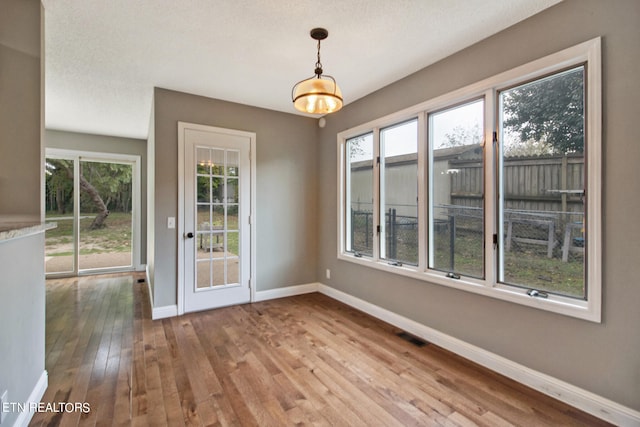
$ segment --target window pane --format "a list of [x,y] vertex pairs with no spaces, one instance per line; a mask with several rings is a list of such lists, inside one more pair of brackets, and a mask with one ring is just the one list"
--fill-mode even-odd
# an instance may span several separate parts
[[418,210],[417,201],[418,193],[417,170],[418,164],[417,145],[417,119],[382,129],[380,133],[382,159],[381,166],[381,217],[384,213],[384,229],[381,235],[381,258],[414,265],[418,265]]
[[46,220],[56,222],[58,227],[45,231],[45,259],[46,273],[74,273],[75,254],[74,243],[75,238],[74,191],[74,160],[47,158],[45,172],[46,196],[44,201],[46,209]]
[[499,280],[503,283],[581,298],[585,298],[584,268],[585,231],[584,162],[584,68],[580,67],[501,92],[500,96],[501,150],[500,182],[501,187],[500,208],[503,241],[500,252]]
[[346,148],[347,168],[347,187],[346,191],[348,211],[346,221],[347,225],[345,238],[347,251],[373,257],[373,138],[374,134],[370,133],[347,140]]
[[227,176],[238,176],[239,172],[239,152],[232,150],[227,150]]
[[482,143],[484,131],[483,121],[484,109],[483,99],[435,113],[429,115],[429,136],[430,160],[429,175],[429,268],[479,278],[484,278],[484,193],[483,184],[484,168]]

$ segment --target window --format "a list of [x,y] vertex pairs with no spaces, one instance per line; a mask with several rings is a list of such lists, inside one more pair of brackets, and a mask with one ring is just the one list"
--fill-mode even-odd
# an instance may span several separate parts
[[428,144],[429,148],[429,268],[454,274],[480,278],[484,278],[484,191],[483,187],[484,167],[482,143],[484,135],[483,125],[484,109],[484,100],[480,99],[472,102],[429,114],[428,126],[429,130]]
[[380,234],[382,240],[381,247],[381,258],[397,264],[405,263],[418,266],[418,181],[417,177],[418,153],[417,118],[406,122],[380,129],[381,160],[380,171],[382,184],[381,189],[381,204],[380,213],[384,213],[385,219],[380,222],[383,227]]
[[373,227],[374,223],[373,212],[373,134],[369,133],[351,138],[346,142],[346,149],[348,162],[347,185],[348,190],[346,203],[349,208],[348,214],[345,219],[347,223],[346,250],[357,256],[365,255],[371,257],[373,256]]
[[600,39],[594,39],[448,94],[337,135],[341,155],[339,207],[340,223],[338,257],[355,263],[554,312],[599,322],[601,297],[600,174]]
[[499,282],[538,291],[585,299],[584,267],[585,263],[584,249],[586,241],[584,230],[585,213],[584,156],[585,149],[584,108],[584,65],[580,67],[539,79],[499,92],[500,154],[500,221],[503,243],[500,247]]

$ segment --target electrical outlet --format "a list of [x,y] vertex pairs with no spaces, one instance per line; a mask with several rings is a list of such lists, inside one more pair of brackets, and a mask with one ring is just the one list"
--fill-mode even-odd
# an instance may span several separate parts
[[4,411],[4,406],[8,401],[8,390],[5,390],[0,397],[0,423],[1,425],[5,418],[8,413]]
[[327,279],[331,279],[331,271],[330,269],[326,269],[326,277]]

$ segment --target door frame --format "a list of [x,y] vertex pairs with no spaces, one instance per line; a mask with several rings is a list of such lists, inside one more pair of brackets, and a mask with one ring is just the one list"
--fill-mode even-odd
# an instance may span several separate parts
[[256,157],[256,133],[186,122],[178,121],[177,131],[178,135],[178,154],[177,158],[178,168],[178,196],[176,225],[177,253],[177,303],[178,315],[185,315],[185,294],[186,286],[184,278],[185,268],[185,255],[184,244],[185,230],[184,225],[185,215],[184,211],[185,201],[185,133],[186,129],[245,137],[250,139],[250,178],[249,182],[250,190],[249,225],[250,241],[249,280],[250,302],[255,302],[256,286],[255,280],[256,264]]
[[[47,273],[46,278],[68,277],[130,271],[144,271],[144,267],[141,263],[141,159],[140,155],[100,152],[54,148],[45,148],[45,159],[49,157],[68,160],[72,160],[74,164],[74,213],[74,268],[73,272],[53,273]],[[79,169],[80,161],[89,161],[131,164],[132,170],[132,265],[128,267],[113,267],[79,270],[79,253],[80,245],[79,222],[80,208]]]

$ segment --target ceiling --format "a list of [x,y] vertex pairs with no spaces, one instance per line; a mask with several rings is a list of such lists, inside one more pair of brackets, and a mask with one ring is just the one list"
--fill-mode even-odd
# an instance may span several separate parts
[[42,0],[45,10],[45,126],[50,129],[139,138],[147,137],[154,86],[296,114],[291,101],[291,88],[297,81],[312,76],[316,58],[316,42],[309,37],[309,30],[319,26],[329,29],[329,37],[321,43],[321,58],[325,73],[334,76],[342,89],[346,105],[376,90],[502,30],[560,1],[560,0],[327,0],[320,2],[297,0]]

